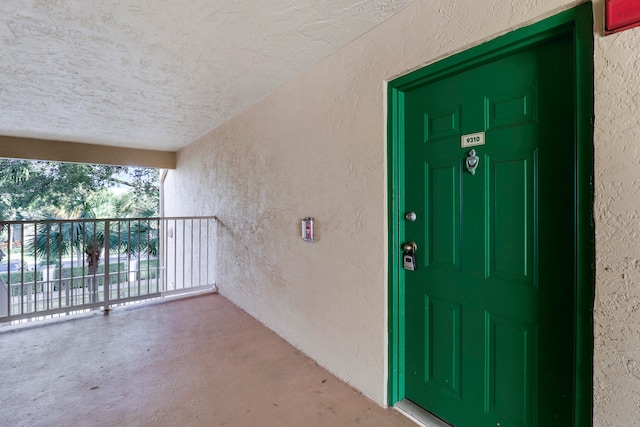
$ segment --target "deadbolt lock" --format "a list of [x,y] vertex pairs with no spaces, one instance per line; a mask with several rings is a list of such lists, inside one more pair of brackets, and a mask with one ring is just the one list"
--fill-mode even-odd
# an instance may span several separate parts
[[417,244],[414,242],[408,242],[403,245],[403,250],[406,252],[413,252],[417,251]]

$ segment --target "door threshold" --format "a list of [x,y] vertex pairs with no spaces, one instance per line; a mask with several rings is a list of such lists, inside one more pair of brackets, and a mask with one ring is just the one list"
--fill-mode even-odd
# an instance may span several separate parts
[[453,426],[438,418],[421,407],[406,399],[405,399],[395,404],[394,409],[423,427],[453,427]]

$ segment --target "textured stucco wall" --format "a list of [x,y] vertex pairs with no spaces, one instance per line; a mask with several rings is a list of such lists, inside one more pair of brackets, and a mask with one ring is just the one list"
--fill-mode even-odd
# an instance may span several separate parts
[[[557,0],[519,1],[487,0],[465,1],[419,1],[180,152],[177,169],[169,173],[166,183],[167,214],[217,214],[221,219],[218,283],[223,294],[322,364],[379,403],[385,403],[387,350],[386,331],[387,281],[385,115],[384,81],[582,2]],[[596,129],[595,138],[597,257],[594,420],[596,426],[631,426],[640,417],[640,249],[634,244],[639,234],[640,153],[636,147],[639,135],[640,29],[604,38],[595,30]],[[310,245],[299,238],[299,219],[306,216],[316,217],[318,241]],[[601,28],[602,15],[596,12],[596,28]],[[598,1],[595,5],[597,12],[604,6]]]
[[[640,186],[640,29],[636,28],[625,32],[595,39],[595,173],[596,277],[594,381],[594,426],[612,427],[640,425]],[[597,20],[601,22],[601,4],[596,4]]]

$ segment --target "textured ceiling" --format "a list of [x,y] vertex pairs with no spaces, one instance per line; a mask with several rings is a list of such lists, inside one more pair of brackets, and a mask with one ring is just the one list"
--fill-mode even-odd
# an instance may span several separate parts
[[160,150],[175,151],[222,123],[409,4],[411,0],[19,0],[0,0],[0,135],[48,139]]

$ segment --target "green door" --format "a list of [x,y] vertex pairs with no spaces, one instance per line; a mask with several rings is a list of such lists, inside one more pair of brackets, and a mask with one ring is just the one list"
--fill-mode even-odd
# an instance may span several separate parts
[[[570,35],[545,42],[406,91],[404,95],[405,180],[405,210],[416,213],[415,220],[405,219],[405,240],[417,243],[415,271],[404,271],[405,307],[405,397],[457,427],[498,426],[502,427],[573,426],[574,342],[575,167],[573,42]],[[467,170],[465,160],[473,148],[479,161],[474,175]]]

